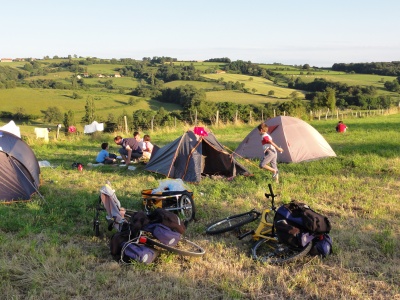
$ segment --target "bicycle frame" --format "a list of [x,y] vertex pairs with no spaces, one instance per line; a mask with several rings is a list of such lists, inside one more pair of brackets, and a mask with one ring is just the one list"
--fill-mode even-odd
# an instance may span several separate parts
[[271,239],[275,239],[274,236],[274,228],[273,223],[271,223],[267,221],[267,216],[273,211],[270,209],[265,209],[262,214],[260,222],[257,228],[253,233],[253,240],[259,240],[260,238]]
[[257,212],[260,216],[261,214],[261,219],[259,224],[256,230],[252,230],[241,235],[237,238],[241,239],[248,235],[252,234],[252,236],[253,240],[257,241],[260,239],[277,240],[275,236],[275,229],[273,223],[273,216],[271,216],[272,218],[271,222],[269,222],[267,217],[272,213],[275,214],[276,209],[275,205],[274,200],[276,196],[273,192],[272,189],[272,185],[268,183],[269,191],[270,189],[270,194],[265,194],[266,198],[272,197],[271,198],[271,208],[269,208],[265,209],[262,213]]

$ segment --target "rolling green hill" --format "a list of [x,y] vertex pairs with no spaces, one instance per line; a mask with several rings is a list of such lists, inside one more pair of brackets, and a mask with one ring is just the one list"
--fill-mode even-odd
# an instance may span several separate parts
[[272,81],[259,77],[237,74],[231,74],[223,73],[221,74],[207,74],[203,75],[203,77],[216,80],[223,79],[224,83],[229,81],[242,83],[245,84],[245,88],[248,88],[251,92],[253,88],[257,91],[253,94],[264,95],[268,95],[269,91],[274,91],[274,97],[277,98],[284,99],[288,98],[291,93],[297,92],[299,98],[305,97],[303,93],[297,90],[276,86]]

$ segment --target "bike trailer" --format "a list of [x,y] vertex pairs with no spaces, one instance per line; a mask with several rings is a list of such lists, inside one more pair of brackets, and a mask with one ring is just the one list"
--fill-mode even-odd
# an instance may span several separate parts
[[172,211],[182,217],[184,221],[189,221],[193,220],[195,216],[195,212],[194,199],[193,192],[188,190],[176,191],[171,191],[155,192],[151,189],[146,189],[141,192],[142,199],[142,203],[146,212],[149,213],[159,208],[162,208],[166,210]]

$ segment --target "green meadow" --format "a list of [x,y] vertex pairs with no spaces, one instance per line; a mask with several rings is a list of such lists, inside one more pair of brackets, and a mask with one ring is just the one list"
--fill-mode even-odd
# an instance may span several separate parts
[[311,71],[312,75],[294,75],[295,77],[299,77],[305,82],[310,82],[317,78],[322,78],[328,81],[331,81],[345,83],[351,86],[374,86],[378,88],[384,88],[384,83],[387,81],[392,81],[397,78],[393,76],[386,76],[366,74],[332,74],[326,71],[320,74],[319,73],[315,73]]
[[[180,109],[180,105],[169,103],[161,103],[155,100],[147,99],[113,92],[90,90],[80,90],[76,92],[81,96],[81,99],[73,99],[73,90],[45,89],[23,88],[11,89],[1,90],[0,95],[0,102],[1,110],[15,113],[17,108],[22,108],[26,113],[36,115],[41,117],[43,111],[49,107],[56,106],[64,113],[71,109],[75,113],[75,117],[79,120],[85,115],[85,109],[86,101],[90,96],[94,99],[96,114],[100,119],[105,120],[110,113],[115,115],[116,117],[120,115],[125,111],[132,114],[134,110],[142,109],[147,110],[152,109],[156,110],[161,107],[163,107],[168,110],[176,110]],[[128,105],[130,98],[138,100],[134,105]]]
[[296,92],[300,98],[304,97],[303,93],[297,90],[286,88],[281,87],[274,85],[272,81],[259,77],[237,74],[230,74],[224,73],[222,74],[206,74],[201,76],[211,79],[218,80],[222,79],[225,82],[229,82],[229,81],[242,83],[245,84],[245,88],[247,88],[251,91],[255,88],[255,94],[268,95],[269,90],[274,92],[274,97],[279,98],[288,98],[291,93]]
[[[108,242],[113,232],[107,230],[106,220],[102,218],[100,238],[94,236],[92,225],[95,204],[98,199],[99,189],[109,179],[122,205],[131,209],[141,210],[141,190],[157,187],[163,176],[145,171],[143,165],[137,164],[134,172],[120,166],[88,167],[87,162],[93,162],[102,142],[110,142],[110,152],[116,153],[118,149],[112,142],[114,134],[96,133],[92,135],[62,135],[56,140],[54,131],[50,132],[50,143],[35,139],[32,126],[21,124],[21,133],[39,160],[48,160],[53,167],[42,168],[40,192],[44,199],[35,194],[30,202],[0,206],[0,293],[4,299],[255,299],[399,299],[400,261],[400,171],[399,132],[400,114],[386,116],[344,119],[349,131],[343,134],[335,133],[336,119],[314,121],[309,123],[320,132],[336,153],[337,157],[293,164],[279,164],[280,184],[273,183],[270,174],[258,168],[258,160],[239,159],[254,175],[249,177],[237,176],[233,180],[205,178],[198,184],[186,183],[194,193],[197,212],[197,220],[189,224],[185,236],[206,248],[206,254],[200,258],[181,257],[164,251],[151,266],[138,264],[126,266],[113,261],[109,253]],[[272,183],[279,205],[294,199],[304,201],[317,211],[328,216],[332,224],[333,254],[324,259],[309,256],[298,262],[282,266],[265,265],[252,260],[248,252],[252,244],[250,239],[239,240],[231,233],[208,237],[205,233],[206,225],[217,219],[254,208],[261,210],[269,204],[264,196],[268,183]],[[225,125],[209,128],[228,151],[233,151],[255,126],[256,122],[252,124]],[[149,133],[154,144],[165,146],[191,127],[176,128],[165,128]],[[82,173],[70,166],[74,161],[85,164]],[[248,224],[245,229],[255,228],[256,224]]]

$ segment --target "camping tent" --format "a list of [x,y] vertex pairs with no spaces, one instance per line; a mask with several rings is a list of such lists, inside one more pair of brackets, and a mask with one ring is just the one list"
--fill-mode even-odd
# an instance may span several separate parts
[[201,175],[218,175],[230,177],[242,174],[250,174],[247,170],[234,159],[232,155],[225,151],[223,145],[218,142],[216,138],[211,132],[204,136],[197,135],[192,131],[188,131],[174,141],[161,148],[155,154],[154,152],[146,166],[145,170],[162,174],[170,178],[179,178],[188,182],[199,182],[201,179]]
[[40,172],[40,168],[35,155],[30,147],[22,140],[18,137],[6,131],[0,131],[0,202],[9,202],[21,200],[29,200],[32,194],[38,191],[40,180],[39,176]]
[[[265,122],[268,127],[268,132],[271,136],[275,144],[283,148],[284,152],[278,155],[278,162],[298,162],[315,160],[327,157],[335,157],[336,155],[330,146],[318,131],[306,122],[297,118],[286,116],[279,116],[274,118],[270,119]],[[260,134],[256,126],[241,143],[235,151],[235,155],[247,158],[259,158],[263,156]]]

